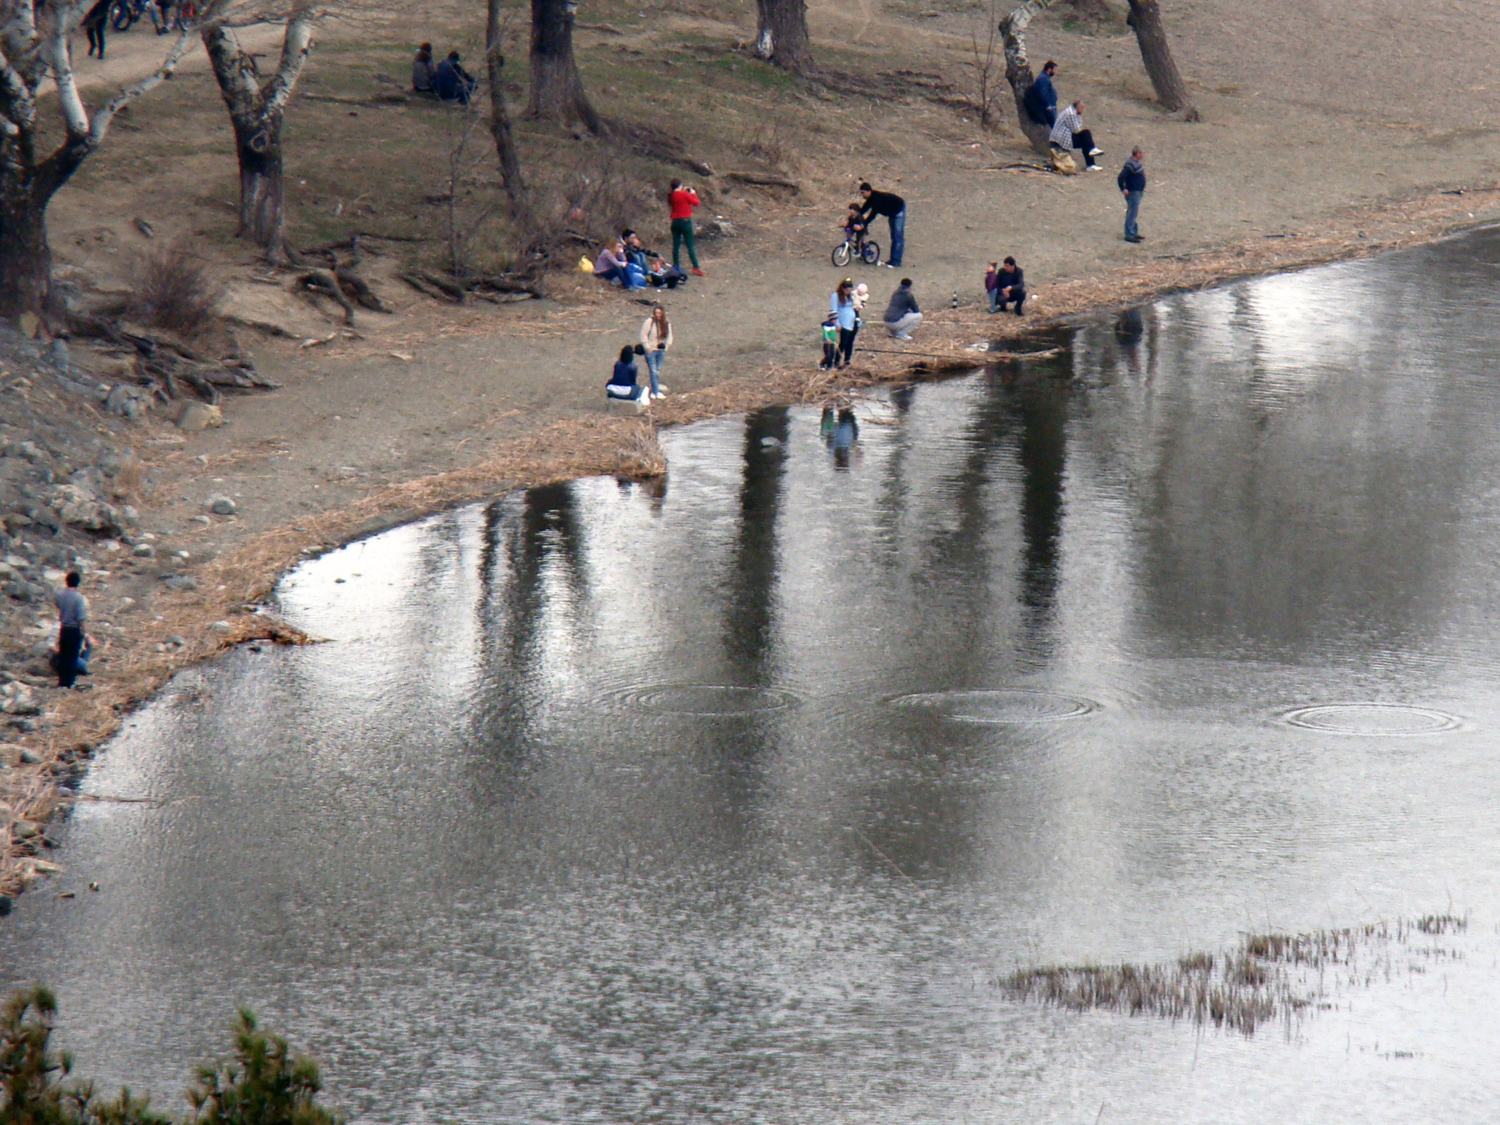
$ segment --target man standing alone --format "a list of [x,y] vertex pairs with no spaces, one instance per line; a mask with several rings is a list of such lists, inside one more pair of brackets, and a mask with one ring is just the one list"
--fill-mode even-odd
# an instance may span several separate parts
[[78,658],[84,642],[83,624],[87,617],[87,601],[78,589],[82,576],[76,571],[71,571],[66,575],[65,588],[56,594],[54,599],[59,615],[58,650],[56,668],[58,675],[58,687],[71,689],[77,676]]
[[867,223],[875,216],[883,216],[887,218],[890,230],[890,252],[887,261],[881,264],[891,268],[902,267],[904,254],[904,232],[906,217],[906,205],[903,198],[893,193],[874,190],[869,182],[861,182],[859,191],[865,202],[858,218]]
[[1137,145],[1116,179],[1125,201],[1126,209],[1124,225],[1124,239],[1132,244],[1144,241],[1138,231],[1137,223],[1139,208],[1147,182],[1143,163],[1144,151]]
[[693,275],[704,276],[696,254],[695,231],[693,220],[693,212],[701,203],[698,195],[692,187],[682,184],[680,180],[672,179],[668,198],[673,251],[673,266],[681,270],[680,251],[686,243]]

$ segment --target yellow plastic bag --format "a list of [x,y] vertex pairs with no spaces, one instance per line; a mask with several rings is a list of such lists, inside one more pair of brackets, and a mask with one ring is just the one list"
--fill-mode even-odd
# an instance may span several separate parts
[[580,260],[577,268],[579,272],[592,274],[594,272],[594,266],[591,260],[587,256],[583,256]]

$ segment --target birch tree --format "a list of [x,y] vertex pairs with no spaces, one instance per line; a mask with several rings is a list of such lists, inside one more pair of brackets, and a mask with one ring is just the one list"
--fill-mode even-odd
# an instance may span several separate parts
[[[206,12],[200,33],[233,126],[240,174],[239,235],[261,248],[272,262],[283,263],[289,259],[286,247],[282,128],[285,109],[313,45],[313,31],[322,14],[304,2],[280,13],[238,6],[234,0],[219,0]],[[285,27],[278,64],[270,74],[262,76],[255,56],[238,41],[235,29],[285,20]]]
[[[153,74],[116,93],[91,113],[78,88],[72,65],[70,39],[88,5],[87,0],[48,0],[37,6],[31,0],[0,0],[0,317],[13,318],[25,312],[43,313],[50,293],[51,256],[46,227],[46,212],[52,197],[102,144],[118,111],[171,76],[187,46],[187,32],[180,33]],[[61,120],[62,138],[47,152],[41,95],[49,77],[56,90],[56,111]]]
[[1013,94],[1021,130],[1038,153],[1045,155],[1049,152],[1049,127],[1032,120],[1025,107],[1024,98],[1036,80],[1027,58],[1024,37],[1025,30],[1036,17],[1052,5],[1055,0],[1029,0],[1013,10],[999,22],[999,27],[1003,44],[1007,79]]
[[502,0],[487,0],[486,59],[488,83],[491,102],[490,130],[497,154],[502,180],[513,214],[518,218],[524,218],[526,210],[525,186],[505,98],[503,41],[506,21],[502,12]]

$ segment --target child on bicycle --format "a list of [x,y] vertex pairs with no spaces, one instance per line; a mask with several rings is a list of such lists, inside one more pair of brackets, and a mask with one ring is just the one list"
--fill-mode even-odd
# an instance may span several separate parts
[[844,223],[844,229],[845,239],[856,247],[862,246],[867,225],[860,217],[861,205],[857,203],[850,203],[848,207]]

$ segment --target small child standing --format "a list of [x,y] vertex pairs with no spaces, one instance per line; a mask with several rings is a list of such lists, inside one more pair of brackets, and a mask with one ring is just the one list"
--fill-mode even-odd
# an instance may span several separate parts
[[837,321],[835,315],[831,314],[822,322],[821,328],[823,347],[823,359],[819,366],[819,370],[829,370],[834,366],[836,357],[838,337]]

